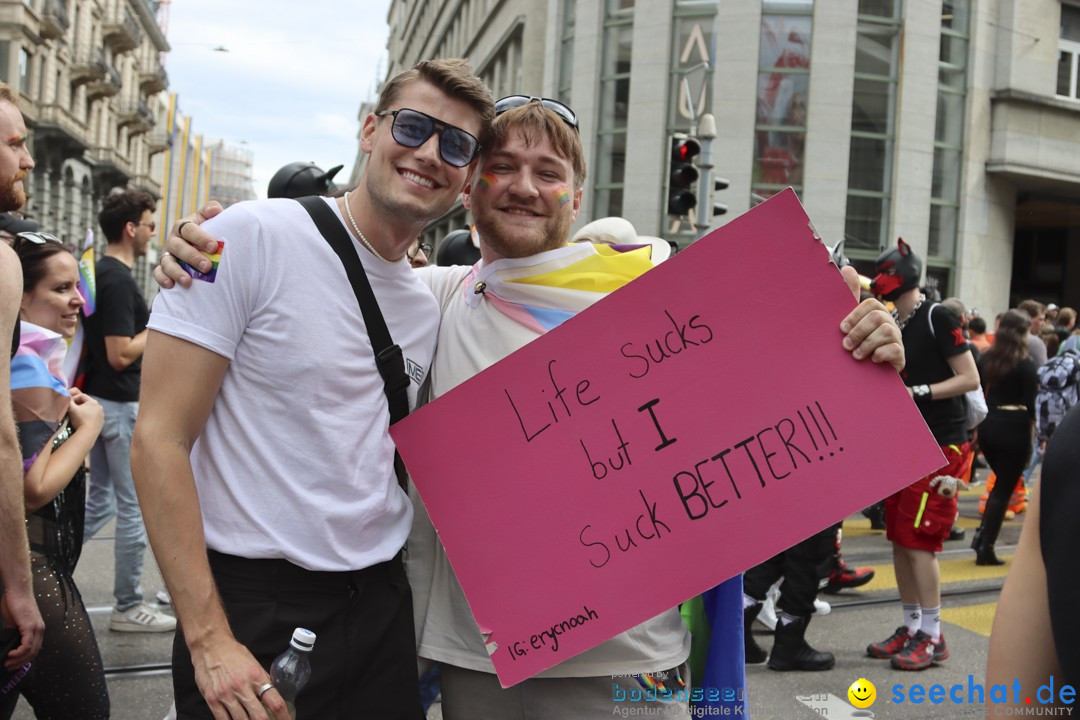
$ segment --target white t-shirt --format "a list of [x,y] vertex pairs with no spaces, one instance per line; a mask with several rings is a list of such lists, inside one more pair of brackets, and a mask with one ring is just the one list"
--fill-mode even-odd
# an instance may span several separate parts
[[[414,495],[417,517],[409,540],[408,571],[413,592],[417,626],[418,653],[422,657],[476,671],[495,673],[481,635],[458,580],[418,496]],[[517,323],[485,301],[469,308],[462,287],[471,267],[429,267],[415,271],[431,288],[442,310],[438,349],[431,373],[430,396],[435,399],[536,338],[540,334]],[[690,636],[674,608],[544,672],[536,677],[590,677],[663,671],[680,665],[690,654]],[[506,267],[513,263],[528,264],[531,258],[498,261]],[[538,286],[529,288],[534,292],[542,292]]]
[[[283,558],[309,570],[340,571],[360,569],[392,558],[406,541],[412,518],[411,504],[398,485],[393,469],[394,446],[388,434],[389,410],[359,305],[340,261],[301,205],[288,199],[236,204],[203,226],[224,243],[215,283],[196,280],[189,290],[166,290],[157,295],[148,327],[202,346],[231,360],[208,421],[191,454],[208,548],[248,558]],[[410,406],[429,368],[437,337],[439,307],[404,259],[392,264],[377,258],[354,242],[393,339],[402,348],[410,378]],[[176,392],[183,392],[183,378],[177,378]],[[338,215],[336,202],[326,200]]]

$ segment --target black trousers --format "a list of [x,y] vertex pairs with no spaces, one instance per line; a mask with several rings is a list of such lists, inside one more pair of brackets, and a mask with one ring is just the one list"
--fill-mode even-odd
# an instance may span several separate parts
[[1031,421],[1026,411],[1000,411],[994,408],[979,427],[978,431],[980,446],[989,465],[996,475],[995,485],[987,502],[984,514],[982,539],[992,546],[996,540],[1010,499],[1020,477],[1031,457],[1032,443]]
[[[210,566],[234,634],[266,669],[287,648],[294,628],[305,627],[318,635],[311,657],[312,677],[297,697],[297,720],[422,720],[417,671],[411,595],[401,557],[368,568],[350,572],[311,572],[283,560],[242,558],[209,551]],[[178,626],[173,649],[173,683],[179,720],[213,718],[196,685],[191,659],[181,630]]]
[[780,596],[777,602],[777,609],[799,617],[806,617],[812,614],[821,579],[827,575],[836,545],[836,525],[832,525],[745,572],[743,580],[745,593],[759,602],[763,602],[770,586],[783,576],[784,580],[780,588]]

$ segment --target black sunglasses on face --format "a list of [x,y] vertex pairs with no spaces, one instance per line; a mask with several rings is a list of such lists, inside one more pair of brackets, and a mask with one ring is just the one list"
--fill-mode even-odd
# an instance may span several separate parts
[[407,256],[409,260],[415,259],[421,251],[426,256],[430,256],[432,249],[432,244],[424,242],[416,245],[410,248],[407,252]]
[[395,110],[388,110],[374,113],[377,117],[394,116],[391,130],[394,140],[401,145],[412,148],[420,147],[435,133],[439,133],[439,150],[442,160],[455,167],[465,167],[475,158],[479,150],[479,141],[475,136],[461,129],[443,122],[427,114],[406,108]]
[[539,102],[541,106],[555,113],[565,122],[576,130],[578,126],[578,121],[575,112],[564,104],[556,100],[532,96],[518,95],[512,95],[499,99],[495,104],[495,115],[497,116],[509,110],[526,105],[531,102]]

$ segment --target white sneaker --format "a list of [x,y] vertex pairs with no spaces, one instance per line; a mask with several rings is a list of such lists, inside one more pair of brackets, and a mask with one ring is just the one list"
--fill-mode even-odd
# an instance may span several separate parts
[[140,604],[123,611],[113,610],[110,619],[109,629],[118,632],[172,632],[176,626],[176,619],[168,614],[163,613],[144,604]]
[[816,598],[815,597],[814,606],[814,615],[828,615],[831,611],[831,605],[826,601]]
[[775,609],[775,600],[773,594],[768,594],[758,615],[756,620],[768,629],[774,632],[777,622],[777,617]]
[[158,603],[164,605],[171,605],[171,597],[167,590],[162,589],[156,592],[155,597]]

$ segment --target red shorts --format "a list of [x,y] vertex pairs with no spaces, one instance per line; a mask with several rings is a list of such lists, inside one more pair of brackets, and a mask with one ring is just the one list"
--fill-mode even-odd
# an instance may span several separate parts
[[958,478],[969,449],[969,442],[959,446],[953,445],[940,447],[948,461],[947,465],[885,499],[885,512],[887,539],[903,547],[937,553],[943,549],[943,542],[949,535],[956,518],[958,502],[956,497],[946,498],[930,487],[930,481],[941,474]]

